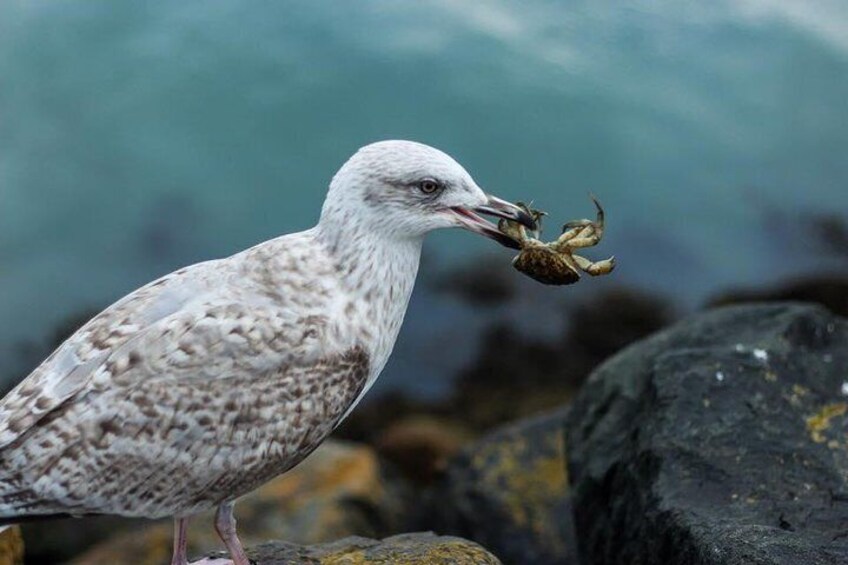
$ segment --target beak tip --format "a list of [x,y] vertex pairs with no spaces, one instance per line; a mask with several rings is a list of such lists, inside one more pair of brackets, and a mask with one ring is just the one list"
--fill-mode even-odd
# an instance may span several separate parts
[[[478,213],[489,215],[501,218],[501,221],[516,222],[535,232],[538,228],[537,221],[529,211],[522,207],[490,195],[487,195],[488,199],[485,204],[475,207],[473,210]],[[506,247],[517,249],[521,248],[520,243],[505,233],[501,229],[491,226],[491,229],[485,229],[485,235],[497,241]]]
[[534,232],[538,227],[535,219],[532,215],[523,210],[521,210],[517,215],[517,221],[524,226]]
[[529,229],[535,231],[538,227],[537,222],[531,213],[522,206],[514,204],[491,195],[487,195],[489,201],[483,206],[476,209],[483,213],[495,215],[505,219],[517,222]]

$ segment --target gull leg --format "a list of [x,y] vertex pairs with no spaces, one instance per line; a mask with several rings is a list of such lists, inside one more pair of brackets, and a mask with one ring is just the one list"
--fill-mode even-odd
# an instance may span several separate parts
[[171,565],[187,565],[187,531],[189,519],[187,518],[175,518],[174,523],[174,544]]
[[181,519],[175,519],[174,553],[172,558],[171,565],[232,565],[232,561],[226,559],[212,558],[206,558],[188,563],[187,558],[187,531],[189,522],[189,518],[183,518]]
[[220,505],[216,513],[215,520],[215,528],[228,550],[232,559],[233,565],[250,565],[250,562],[245,553],[241,543],[237,537],[236,528],[236,522],[233,515],[233,502],[228,502]]

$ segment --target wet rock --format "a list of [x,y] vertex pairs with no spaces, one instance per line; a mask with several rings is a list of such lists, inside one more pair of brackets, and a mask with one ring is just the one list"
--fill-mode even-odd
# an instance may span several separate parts
[[448,459],[459,451],[472,437],[470,432],[460,424],[431,416],[417,415],[402,419],[393,423],[377,438],[376,448],[381,457],[398,468],[406,478],[418,485],[429,485],[445,469]]
[[518,280],[509,263],[503,261],[501,257],[488,256],[456,268],[443,275],[434,285],[435,290],[453,295],[468,304],[475,307],[499,307],[514,300],[518,290],[517,285]]
[[16,526],[0,527],[0,565],[22,565],[24,561],[24,543],[21,534],[20,528]]
[[62,518],[28,522],[21,524],[28,562],[37,563],[65,563],[96,545],[115,538],[127,530],[140,531],[150,526],[151,522],[141,519],[132,519],[113,516],[93,516],[78,518]]
[[765,288],[738,289],[728,291],[716,297],[709,302],[713,306],[755,302],[792,301],[807,302],[819,304],[827,308],[832,312],[841,316],[848,316],[848,273],[828,274],[810,275],[781,282],[776,285]]
[[620,563],[731,564],[848,564],[848,322],[818,307],[787,303],[722,308],[687,320],[623,351],[595,371],[575,401],[567,421],[567,448],[577,533],[584,564]]
[[[246,546],[272,539],[282,539],[301,544],[315,544],[352,535],[380,537],[400,530],[404,512],[405,495],[402,487],[385,479],[374,451],[368,447],[346,442],[327,441],[299,466],[240,500],[236,506],[239,534]],[[171,553],[172,521],[161,521],[127,531],[92,548],[73,562],[79,564],[132,562],[142,564],[158,564],[166,562]],[[221,548],[221,543],[214,531],[211,512],[192,521],[189,536],[189,553],[197,555]]]
[[667,325],[675,317],[672,307],[660,297],[633,289],[611,288],[562,311],[563,333],[553,340],[525,334],[517,324],[502,322],[491,326],[485,333],[476,359],[459,375],[453,397],[450,402],[452,413],[461,414],[464,420],[479,430],[487,430],[497,425],[564,405],[574,396],[592,369],[623,347]]
[[505,426],[468,447],[450,463],[443,484],[435,494],[435,509],[437,529],[474,540],[486,547],[506,563],[526,565],[576,563],[570,502],[567,495],[568,481],[564,457],[563,426],[567,412],[560,410],[549,414]]
[[[499,565],[500,561],[482,547],[470,541],[450,536],[438,536],[432,533],[412,533],[390,537],[381,541],[359,537],[350,537],[334,542],[310,546],[302,546],[281,542],[269,542],[247,549],[248,557],[258,565],[343,565],[378,564],[429,565]],[[209,557],[227,557],[222,553],[216,553]]]

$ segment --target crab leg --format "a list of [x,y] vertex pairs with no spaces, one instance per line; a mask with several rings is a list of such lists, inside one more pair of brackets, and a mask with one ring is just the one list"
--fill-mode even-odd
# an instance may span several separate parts
[[572,257],[581,270],[593,276],[598,276],[608,274],[615,268],[615,259],[614,257],[596,262],[594,262],[575,254]]
[[563,225],[563,232],[556,242],[557,247],[575,248],[590,247],[595,245],[600,241],[603,236],[604,226],[604,211],[600,204],[594,196],[589,195],[595,205],[597,210],[597,216],[595,221],[585,219],[570,221]]
[[[565,224],[563,233],[559,237],[556,242],[558,244],[569,242],[580,234],[585,228],[581,226],[571,227],[573,228],[567,229],[569,224]],[[570,225],[573,222],[569,222]]]
[[567,247],[572,249],[596,246],[602,237],[602,231],[597,230],[595,226],[587,226],[570,239],[567,242]]

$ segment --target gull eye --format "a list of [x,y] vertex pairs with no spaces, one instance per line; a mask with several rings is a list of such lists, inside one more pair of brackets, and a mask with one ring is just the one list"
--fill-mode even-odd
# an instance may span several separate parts
[[441,189],[441,185],[435,180],[431,179],[424,179],[418,183],[418,187],[421,192],[425,194],[432,194],[436,192]]

